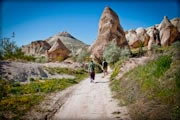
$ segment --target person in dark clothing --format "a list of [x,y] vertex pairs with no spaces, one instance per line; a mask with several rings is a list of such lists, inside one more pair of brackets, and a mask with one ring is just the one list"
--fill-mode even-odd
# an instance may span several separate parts
[[89,62],[88,69],[90,76],[91,83],[92,82],[94,82],[95,76],[95,65],[93,61],[92,60]]
[[104,74],[104,78],[108,73],[107,71],[108,65],[108,64],[105,59],[104,59],[102,63],[103,70]]

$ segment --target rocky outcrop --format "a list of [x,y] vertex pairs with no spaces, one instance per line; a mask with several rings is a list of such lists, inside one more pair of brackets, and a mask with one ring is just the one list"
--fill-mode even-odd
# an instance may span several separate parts
[[73,53],[76,54],[76,51],[77,53],[78,49],[83,48],[88,48],[88,45],[87,45],[81,41],[77,39],[67,32],[61,32],[53,36],[48,38],[49,39],[44,40],[46,41],[52,46],[59,38],[63,44]]
[[177,26],[176,28],[168,19],[167,16],[164,16],[164,18],[159,26],[160,34],[161,45],[164,46],[165,46],[169,45],[177,39],[179,33],[178,32]]
[[175,18],[169,21],[174,25],[174,26],[178,28],[178,32],[180,33],[180,18]]
[[143,45],[143,46],[147,46],[148,44],[149,38],[150,38],[148,34],[147,33],[147,32],[144,28],[140,27],[141,28],[137,28],[136,31],[138,39],[140,40]]
[[125,34],[127,35],[125,35],[129,45],[131,48],[135,48],[139,47],[140,41],[138,38],[137,34],[135,30],[130,30]]
[[107,7],[106,7],[103,12],[102,16],[101,16],[99,24],[98,35],[97,39],[90,48],[91,54],[96,60],[100,61],[102,58],[104,50],[109,44],[109,43],[113,41],[118,45],[116,46],[123,47],[128,47],[128,44],[125,38],[125,34],[122,27],[121,27],[119,19],[117,15],[111,8]]
[[135,30],[129,30],[126,34],[126,38],[130,47],[133,48],[137,48],[141,46],[147,46],[150,38],[148,34],[147,33],[147,32],[144,28],[140,27],[141,28],[137,28],[135,32]]
[[22,50],[26,55],[41,56],[46,56],[47,54],[47,52],[51,47],[47,42],[42,40],[40,40],[36,41],[30,42],[32,43],[28,45],[22,46]]
[[158,31],[157,26],[151,26],[153,27],[149,27],[147,30],[147,33],[150,37],[148,44],[148,50],[151,50],[152,48],[153,43],[154,44],[159,45],[161,45],[160,41],[159,30]]
[[13,62],[2,62],[4,61],[0,62],[0,66],[3,71],[0,70],[0,72],[2,76],[2,78],[4,78],[10,81],[26,82],[30,81],[31,78],[48,78],[48,74],[46,70],[44,70],[42,66],[40,64],[34,63],[29,63]]
[[70,55],[70,50],[67,48],[66,47],[61,41],[60,39],[57,39],[55,43],[53,45],[48,51],[48,57],[49,61],[61,61],[68,57],[69,53]]
[[48,63],[44,64],[38,63],[32,63],[26,62],[28,63],[17,62],[11,61],[13,62],[4,61],[0,61],[0,74],[2,78],[9,81],[26,82],[31,82],[29,81],[34,80],[39,79],[37,80],[44,79],[54,79],[54,78],[58,79],[67,78],[74,79],[75,77],[71,75],[67,74],[57,74],[56,72],[52,74],[47,68],[52,67],[50,68],[59,67],[74,69],[77,69],[82,68],[82,65],[77,63],[68,63],[70,64],[64,63]]

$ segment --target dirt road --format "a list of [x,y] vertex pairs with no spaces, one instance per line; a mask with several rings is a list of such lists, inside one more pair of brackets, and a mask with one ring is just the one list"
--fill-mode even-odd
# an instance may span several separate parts
[[91,84],[89,78],[80,83],[73,92],[72,94],[63,105],[56,113],[53,118],[55,120],[62,120],[66,119],[73,120],[85,120],[89,119],[101,120],[112,119],[117,120],[115,119],[125,120],[129,120],[129,117],[128,112],[126,107],[118,107],[117,103],[112,97],[112,95],[109,86],[109,76],[107,76],[104,78],[103,79],[103,74],[97,74],[96,77],[95,82]]

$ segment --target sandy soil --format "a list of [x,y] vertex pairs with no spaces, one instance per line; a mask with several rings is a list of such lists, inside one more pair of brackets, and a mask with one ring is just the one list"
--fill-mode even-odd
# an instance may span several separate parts
[[100,120],[112,119],[116,120],[117,119],[128,120],[130,119],[128,113],[128,111],[126,107],[119,107],[117,101],[116,102],[113,98],[112,100],[112,95],[109,86],[109,76],[107,76],[104,78],[103,79],[103,74],[98,74],[97,73],[96,78],[94,83],[90,83],[90,82],[89,78],[88,78],[79,84],[63,105],[57,112],[54,116],[53,119],[54,120],[62,120],[66,119],[75,120],[93,119]]

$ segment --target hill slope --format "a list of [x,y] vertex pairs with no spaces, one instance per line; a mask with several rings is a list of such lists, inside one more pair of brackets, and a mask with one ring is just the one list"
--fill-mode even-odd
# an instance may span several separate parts
[[120,104],[127,105],[129,108],[129,112],[131,116],[134,120],[179,120],[180,116],[180,100],[179,102],[180,96],[179,94],[180,90],[180,52],[179,45],[180,47],[180,42],[175,42],[172,46],[168,47],[161,47],[157,48],[154,55],[154,59],[150,61],[146,64],[138,66],[132,70],[126,73],[121,77],[117,79],[112,81],[111,87],[115,94],[115,98],[119,99]]
[[73,52],[75,52],[79,49],[82,48],[86,48],[89,46],[87,45],[81,41],[77,39],[67,32],[62,32],[60,33],[59,33],[53,36],[48,38],[49,39],[44,40],[47,41],[52,47],[53,43],[58,39],[56,38],[60,38],[60,39],[67,48]]

